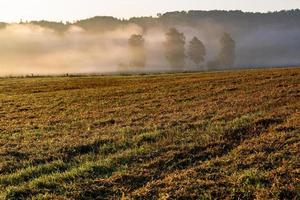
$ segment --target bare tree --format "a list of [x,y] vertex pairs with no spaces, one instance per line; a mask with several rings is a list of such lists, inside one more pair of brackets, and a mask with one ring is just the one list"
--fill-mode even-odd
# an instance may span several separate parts
[[173,28],[171,28],[166,34],[166,40],[164,44],[165,48],[165,55],[168,61],[173,68],[177,70],[184,68],[185,62],[185,38],[184,34],[179,32],[177,29]]

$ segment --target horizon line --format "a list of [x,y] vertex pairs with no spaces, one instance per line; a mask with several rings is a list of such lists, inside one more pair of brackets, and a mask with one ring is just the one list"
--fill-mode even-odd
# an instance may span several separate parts
[[76,23],[76,22],[90,19],[98,17],[111,17],[118,20],[123,20],[127,21],[134,18],[160,18],[159,14],[160,15],[163,15],[169,13],[179,12],[183,12],[188,13],[192,11],[213,12],[213,11],[222,12],[241,12],[247,14],[247,13],[258,14],[265,14],[276,13],[294,11],[300,11],[299,7],[294,9],[288,9],[263,11],[264,12],[258,11],[244,11],[239,9],[233,10],[224,10],[218,9],[204,10],[206,9],[200,10],[179,10],[167,11],[162,13],[158,13],[155,15],[142,15],[127,17],[118,17],[111,15],[96,15],[84,18],[77,19],[71,20],[55,20],[41,19],[23,20],[22,18],[18,21],[20,22],[12,21],[0,21],[0,23],[11,24],[29,23],[32,22],[41,22],[39,21],[51,22],[67,24],[70,23]]

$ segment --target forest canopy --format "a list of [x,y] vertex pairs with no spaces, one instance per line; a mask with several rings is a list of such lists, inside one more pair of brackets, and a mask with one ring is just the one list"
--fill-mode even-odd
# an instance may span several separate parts
[[[234,11],[221,11],[217,10],[211,11],[198,11],[194,10],[186,12],[184,11],[169,12],[162,14],[158,14],[157,17],[135,17],[128,19],[119,19],[109,16],[98,16],[73,22],[74,23],[66,22],[67,23],[59,22],[40,21],[24,22],[26,23],[30,23],[53,29],[60,32],[67,30],[70,25],[76,25],[88,31],[98,33],[117,29],[123,26],[123,25],[134,24],[141,26],[145,30],[155,27],[164,27],[169,28],[176,25],[187,26],[197,26],[200,21],[209,20],[225,26],[234,26],[246,28],[252,28],[261,26],[265,24],[280,24],[286,27],[300,25],[300,9],[292,10],[275,12],[261,13],[243,12],[238,10]],[[0,28],[5,27],[5,23],[0,23]]]

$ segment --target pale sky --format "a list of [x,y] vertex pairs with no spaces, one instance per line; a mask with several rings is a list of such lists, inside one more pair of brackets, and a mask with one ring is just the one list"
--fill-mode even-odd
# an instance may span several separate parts
[[300,0],[0,0],[0,21],[5,22],[19,22],[21,18],[23,21],[28,20],[37,20],[66,21],[71,21],[97,16],[113,16],[119,18],[129,18],[135,16],[156,16],[157,13],[163,13],[169,11],[194,10],[233,10],[254,11],[263,12],[287,9],[295,9],[300,8]]

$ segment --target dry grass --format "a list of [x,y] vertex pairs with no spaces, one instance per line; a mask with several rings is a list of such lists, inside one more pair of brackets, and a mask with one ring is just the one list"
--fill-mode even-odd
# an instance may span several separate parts
[[285,69],[253,70],[231,72],[152,75],[143,76],[79,77],[20,78],[0,79],[0,198],[7,199],[235,199],[300,199],[300,68]]

